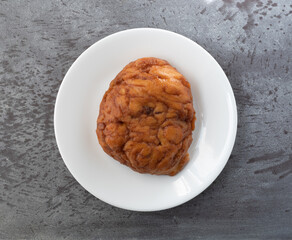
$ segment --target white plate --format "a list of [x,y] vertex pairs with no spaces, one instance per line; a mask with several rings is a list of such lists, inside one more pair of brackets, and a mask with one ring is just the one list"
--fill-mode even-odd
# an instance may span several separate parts
[[[73,64],[67,73],[60,87],[56,102],[54,119],[56,140],[63,159],[70,172],[85,189],[98,198],[112,205],[126,209],[140,211],[150,211],[161,210],[177,206],[195,197],[208,187],[216,178],[222,170],[228,160],[234,144],[237,127],[237,112],[234,94],[227,78],[222,69],[212,56],[196,43],[185,37],[169,31],[159,29],[141,28],[118,32],[99,41],[86,50]],[[190,161],[184,169],[174,177],[166,176],[157,176],[136,173],[105,154],[98,142],[95,131],[100,102],[111,81],[128,63],[142,57],[156,57],[166,60],[185,76],[191,85],[197,119],[196,128],[193,134],[193,142],[189,150],[190,156]]]

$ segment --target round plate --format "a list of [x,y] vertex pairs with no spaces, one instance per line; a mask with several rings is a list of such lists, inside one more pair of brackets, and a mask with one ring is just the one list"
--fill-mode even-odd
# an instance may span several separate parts
[[[220,66],[208,52],[191,40],[178,34],[165,30],[146,28],[128,30],[116,33],[101,40],[89,47],[73,64],[67,73],[60,87],[56,102],[54,120],[56,140],[63,159],[70,172],[85,189],[101,200],[110,204],[124,209],[140,211],[152,211],[161,210],[177,206],[195,197],[208,187],[216,178],[224,167],[231,153],[235,139],[237,127],[237,112],[234,94],[227,78]],[[140,174],[121,164],[106,154],[99,145],[95,131],[100,102],[110,83],[121,70],[130,62],[143,57],[154,57],[165,59],[181,73],[185,76],[191,85],[197,119],[195,123],[196,127],[193,133],[193,142],[189,150],[190,161],[182,171],[175,176],[157,176],[146,174]]]

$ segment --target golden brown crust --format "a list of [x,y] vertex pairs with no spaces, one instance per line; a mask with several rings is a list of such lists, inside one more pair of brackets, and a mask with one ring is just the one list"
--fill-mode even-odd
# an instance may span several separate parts
[[166,61],[155,58],[142,58],[128,64],[116,77],[111,83],[101,102],[96,132],[98,137],[99,142],[105,152],[121,163],[126,165],[138,172],[160,175],[175,175],[186,165],[189,160],[187,151],[192,141],[192,131],[194,128],[195,114],[189,82],[174,68]]

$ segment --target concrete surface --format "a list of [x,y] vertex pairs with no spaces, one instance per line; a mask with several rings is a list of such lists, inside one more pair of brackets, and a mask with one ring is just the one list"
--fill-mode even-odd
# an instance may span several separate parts
[[[291,137],[292,115],[292,62],[292,4],[291,0],[247,0],[149,1],[110,0],[96,1],[38,1],[2,0],[0,4],[0,153],[0,239],[278,239],[292,239],[292,233],[292,141]],[[155,27],[171,30],[193,39],[213,55],[225,71],[234,90],[238,106],[239,121],[237,137],[234,150],[226,167],[216,181],[202,194],[182,206],[161,212],[143,213],[121,210],[100,201],[84,190],[74,179],[66,168],[57,149],[53,128],[53,110],[58,89],[67,70],[74,61],[85,49],[98,40],[114,32],[135,27]]]

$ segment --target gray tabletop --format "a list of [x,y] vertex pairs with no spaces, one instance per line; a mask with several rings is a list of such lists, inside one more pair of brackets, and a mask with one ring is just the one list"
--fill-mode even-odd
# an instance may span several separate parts
[[[240,1],[227,0],[137,1],[122,0],[98,1],[35,1],[2,0],[0,4],[0,152],[0,239],[227,239],[292,239],[292,233],[292,141],[291,137],[292,115],[292,45],[292,0],[275,1],[270,0]],[[166,29],[179,33],[193,40],[210,52],[223,68],[229,79],[236,97],[239,117],[238,132],[233,152],[224,170],[210,187],[194,199],[178,207],[166,211],[144,213],[128,211],[113,207],[97,199],[80,186],[65,167],[58,150],[54,136],[53,121],[54,105],[58,89],[67,70],[77,57],[94,42],[117,31],[137,27],[152,27]]]

